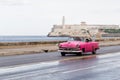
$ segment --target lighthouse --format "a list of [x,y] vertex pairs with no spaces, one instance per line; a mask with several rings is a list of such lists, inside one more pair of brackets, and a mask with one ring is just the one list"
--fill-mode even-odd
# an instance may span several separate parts
[[63,16],[62,21],[62,26],[64,30],[65,28],[65,16]]

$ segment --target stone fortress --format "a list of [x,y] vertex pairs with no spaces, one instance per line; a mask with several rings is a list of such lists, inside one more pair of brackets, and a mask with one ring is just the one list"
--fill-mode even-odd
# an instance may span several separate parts
[[50,36],[83,36],[87,35],[83,32],[83,28],[85,30],[89,30],[89,31],[91,35],[97,37],[95,38],[100,38],[102,34],[107,34],[101,30],[106,29],[120,29],[120,26],[118,25],[104,25],[100,24],[102,25],[90,24],[86,24],[86,22],[81,22],[80,24],[68,25],[65,24],[65,18],[63,15],[62,24],[60,25],[53,25],[52,31],[47,35]]

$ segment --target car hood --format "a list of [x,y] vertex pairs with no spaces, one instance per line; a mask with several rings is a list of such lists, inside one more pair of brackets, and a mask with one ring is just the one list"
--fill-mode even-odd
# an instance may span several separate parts
[[67,41],[69,42],[60,43],[60,45],[58,46],[63,47],[67,47],[67,48],[69,47],[72,48],[70,47],[74,48],[78,45],[80,45],[84,44],[84,42],[78,41]]

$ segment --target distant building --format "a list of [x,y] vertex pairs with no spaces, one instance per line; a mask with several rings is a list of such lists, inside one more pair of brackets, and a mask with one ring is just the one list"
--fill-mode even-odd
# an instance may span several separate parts
[[83,29],[89,30],[92,35],[98,36],[99,35],[100,37],[100,34],[104,34],[105,33],[101,31],[104,29],[120,29],[120,26],[118,25],[102,25],[90,24],[86,24],[86,22],[81,22],[80,24],[68,25],[65,24],[65,17],[63,17],[62,24],[63,25],[53,25],[52,31],[47,35],[50,36],[78,36],[85,35],[82,30]]

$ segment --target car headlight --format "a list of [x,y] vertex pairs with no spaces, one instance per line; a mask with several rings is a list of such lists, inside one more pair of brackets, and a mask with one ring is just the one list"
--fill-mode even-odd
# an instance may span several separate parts
[[63,46],[59,44],[59,48],[61,48]]

